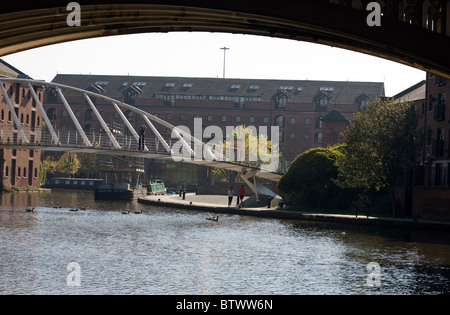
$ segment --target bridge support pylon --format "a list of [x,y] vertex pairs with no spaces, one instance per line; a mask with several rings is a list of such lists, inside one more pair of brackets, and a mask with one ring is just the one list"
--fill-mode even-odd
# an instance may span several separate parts
[[[239,174],[240,177],[255,194],[256,196],[256,201],[259,202],[259,198],[260,192],[257,187],[256,176],[255,176],[257,172],[255,171],[241,171]],[[252,178],[253,178],[253,183],[249,180]]]

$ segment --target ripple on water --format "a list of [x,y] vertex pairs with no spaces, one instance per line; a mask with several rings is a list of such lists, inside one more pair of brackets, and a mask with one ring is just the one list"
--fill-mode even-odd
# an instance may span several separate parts
[[[79,203],[54,210],[53,205],[58,198],[62,202],[68,199],[66,194],[52,194],[47,200],[44,194],[36,213],[28,213],[15,209],[0,210],[0,294],[386,294],[421,294],[450,293],[450,247],[447,242],[442,244],[420,240],[418,235],[409,235],[409,241],[404,241],[404,230],[376,230],[331,224],[272,220],[226,215],[217,222],[206,221],[208,214],[150,207],[136,204],[94,203],[89,197],[78,194],[69,198]],[[366,265],[375,261],[381,265],[381,289],[368,287]],[[71,262],[78,262],[81,267],[82,287],[68,287],[66,280],[69,273],[66,266]],[[145,210],[143,215],[122,215],[122,210]],[[87,206],[88,211],[70,212],[70,206],[80,208],[81,203]]]

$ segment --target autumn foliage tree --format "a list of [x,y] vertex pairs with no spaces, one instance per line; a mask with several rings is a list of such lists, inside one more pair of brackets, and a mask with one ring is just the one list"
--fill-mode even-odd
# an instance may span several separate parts
[[76,153],[69,152],[65,152],[58,161],[57,164],[57,171],[60,173],[69,175],[73,176],[77,173],[81,166],[81,162],[78,158]]

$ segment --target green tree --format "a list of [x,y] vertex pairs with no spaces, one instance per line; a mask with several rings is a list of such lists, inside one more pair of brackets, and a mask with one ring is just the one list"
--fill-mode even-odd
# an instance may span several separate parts
[[80,169],[77,171],[79,172],[84,176],[88,178],[92,176],[96,176],[96,174],[98,175],[99,168],[98,167],[98,163],[99,157],[97,154],[81,153],[82,154],[77,154],[77,157],[80,161]]
[[399,100],[395,101],[391,99],[378,99],[368,104],[364,110],[356,115],[355,119],[350,123],[349,127],[343,135],[342,140],[344,144],[342,148],[342,153],[337,160],[339,171],[338,182],[340,186],[361,189],[367,192],[390,190],[392,206],[395,207],[395,198],[394,189],[397,184],[403,184],[405,168],[415,164],[418,141],[416,109],[410,103]]
[[297,202],[319,208],[325,208],[336,207],[338,204],[343,207],[343,201],[338,199],[343,196],[343,190],[338,187],[335,183],[338,175],[338,168],[336,164],[337,158],[342,155],[339,146],[331,148],[320,148],[312,149],[300,155],[295,159],[287,173],[281,179],[277,187]]
[[62,155],[62,157],[58,160],[57,165],[57,169],[60,173],[74,176],[77,173],[81,166],[80,160],[78,158],[76,153],[68,152],[67,152]]

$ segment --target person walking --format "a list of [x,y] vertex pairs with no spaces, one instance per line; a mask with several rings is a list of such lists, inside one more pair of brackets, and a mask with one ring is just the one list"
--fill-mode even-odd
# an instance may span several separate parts
[[142,125],[139,132],[139,149],[140,151],[144,151],[145,145],[145,140],[146,126],[144,125]]
[[233,187],[229,187],[231,188],[229,189],[227,195],[228,193],[228,206],[229,208],[232,204],[233,198],[235,193],[234,192]]
[[237,206],[242,207],[243,202],[246,192],[245,186],[243,185],[242,185],[238,192],[239,192],[239,195],[237,199]]

